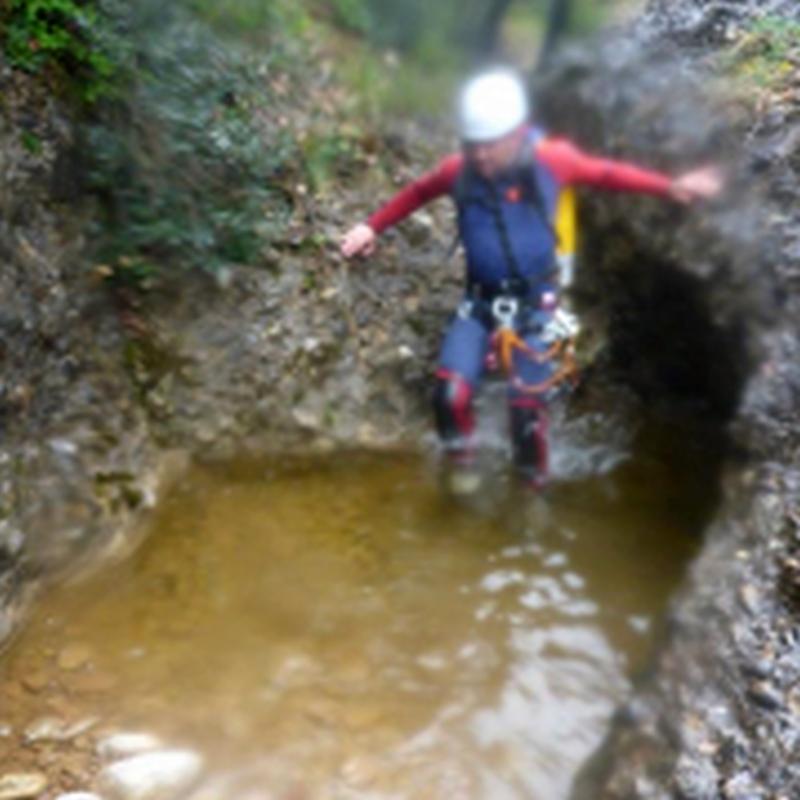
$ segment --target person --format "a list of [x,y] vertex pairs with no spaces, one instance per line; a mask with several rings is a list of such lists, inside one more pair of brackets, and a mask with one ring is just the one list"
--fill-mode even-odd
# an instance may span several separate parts
[[457,98],[457,120],[462,150],[444,157],[437,166],[402,188],[364,221],[354,225],[343,236],[339,247],[346,258],[372,255],[382,232],[438,197],[450,195],[456,204],[458,232],[466,260],[465,298],[446,329],[439,356],[434,388],[434,411],[437,430],[452,467],[452,489],[467,492],[477,487],[477,474],[469,468],[475,460],[473,399],[485,370],[493,338],[499,328],[513,328],[515,333],[508,395],[514,463],[525,482],[536,489],[545,485],[548,474],[547,410],[558,368],[553,358],[546,358],[554,336],[545,336],[560,313],[558,303],[563,286],[556,258],[559,243],[555,220],[561,197],[567,188],[578,185],[656,195],[682,203],[713,197],[721,190],[721,175],[709,166],[674,177],[628,163],[587,154],[567,139],[550,137],[532,123],[528,94],[523,80],[511,69],[500,67],[483,71],[465,82]]

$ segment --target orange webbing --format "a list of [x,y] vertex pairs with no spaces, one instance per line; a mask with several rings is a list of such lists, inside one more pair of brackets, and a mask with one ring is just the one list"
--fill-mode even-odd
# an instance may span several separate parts
[[[517,390],[526,394],[541,394],[553,388],[565,380],[577,381],[578,371],[574,356],[573,340],[558,340],[546,351],[540,353],[532,348],[520,338],[514,330],[509,327],[500,327],[495,334],[495,343],[500,355],[500,361],[507,376]],[[527,357],[539,363],[561,357],[562,363],[558,370],[546,380],[534,385],[524,384],[513,372],[513,356],[514,350],[519,350]]]
[[516,376],[511,375],[510,379],[515,389],[524,394],[543,394],[566,380],[571,380],[574,386],[577,381],[578,373],[577,366],[571,353],[567,353],[564,358],[564,362],[560,368],[549,378],[537,384],[530,385],[524,383]]
[[546,351],[539,353],[524,342],[511,327],[500,327],[496,333],[496,345],[499,351],[501,364],[507,375],[511,376],[513,367],[513,350],[520,350],[529,358],[539,363],[544,363],[557,356],[562,346],[562,342],[557,341]]

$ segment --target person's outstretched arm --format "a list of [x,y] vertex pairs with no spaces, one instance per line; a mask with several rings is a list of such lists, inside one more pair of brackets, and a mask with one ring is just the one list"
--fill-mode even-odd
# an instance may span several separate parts
[[438,166],[405,186],[366,220],[357,224],[348,230],[341,239],[340,250],[345,257],[368,256],[375,250],[378,236],[387,228],[399,222],[427,203],[451,191],[462,165],[462,156],[455,154],[444,158]]
[[670,198],[680,203],[689,203],[702,199],[709,199],[718,195],[722,189],[723,181],[720,171],[714,167],[703,167],[674,177],[660,172],[643,168],[627,162],[594,156],[586,153],[568,141],[559,139],[545,139],[537,144],[537,157],[549,166],[561,183],[571,185],[582,184],[607,189],[651,194]]

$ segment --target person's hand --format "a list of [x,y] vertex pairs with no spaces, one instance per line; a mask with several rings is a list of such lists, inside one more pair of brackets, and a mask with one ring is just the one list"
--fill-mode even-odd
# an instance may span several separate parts
[[342,238],[340,245],[340,250],[343,256],[347,258],[351,258],[355,256],[368,256],[372,254],[376,247],[376,241],[377,237],[375,232],[370,226],[365,223],[360,223],[351,228]]
[[722,191],[724,180],[721,171],[716,167],[711,166],[694,170],[679,176],[674,179],[670,188],[670,194],[672,198],[681,203],[688,204],[698,200],[715,198]]

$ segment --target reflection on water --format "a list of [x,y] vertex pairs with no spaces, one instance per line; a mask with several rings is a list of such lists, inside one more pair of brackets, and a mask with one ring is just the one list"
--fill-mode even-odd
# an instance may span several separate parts
[[[482,514],[444,498],[428,464],[409,455],[340,455],[327,461],[198,468],[160,509],[152,538],[131,560],[79,585],[57,591],[45,603],[2,667],[7,678],[37,669],[53,671],[47,688],[76,713],[96,713],[108,728],[147,730],[204,753],[208,769],[197,798],[405,798],[505,800],[564,798],[577,767],[601,741],[611,710],[626,694],[630,674],[643,665],[653,634],[653,622],[691,553],[694,520],[705,498],[691,493],[703,464],[696,458],[682,468],[644,452],[608,474],[555,488],[547,503],[505,488]],[[18,714],[34,714],[33,699],[19,700]],[[86,654],[64,670],[64,652]]]

